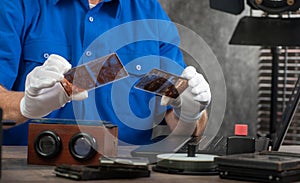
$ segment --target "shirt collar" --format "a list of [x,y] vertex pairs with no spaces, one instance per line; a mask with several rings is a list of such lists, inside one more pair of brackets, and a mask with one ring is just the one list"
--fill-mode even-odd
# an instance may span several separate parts
[[115,18],[119,18],[121,10],[122,10],[122,0],[104,0],[104,2],[112,3],[110,5],[110,6],[114,6],[114,7],[111,11],[111,15],[115,17]]
[[[116,10],[115,13],[115,18],[119,18],[120,13],[122,8],[122,0],[104,0],[104,2],[112,2],[117,3],[118,6],[117,6],[115,10]],[[56,5],[59,1],[63,1],[61,0],[48,0],[54,5]]]
[[51,3],[55,5],[56,4],[57,4],[59,0],[50,0]]

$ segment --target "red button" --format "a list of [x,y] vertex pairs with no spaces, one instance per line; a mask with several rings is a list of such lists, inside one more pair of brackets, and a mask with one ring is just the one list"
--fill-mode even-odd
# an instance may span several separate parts
[[243,136],[247,136],[248,134],[248,125],[246,124],[236,124],[235,127],[235,135]]

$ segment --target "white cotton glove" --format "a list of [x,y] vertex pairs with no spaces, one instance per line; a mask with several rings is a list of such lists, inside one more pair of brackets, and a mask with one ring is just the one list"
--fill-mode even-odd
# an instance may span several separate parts
[[20,103],[20,110],[22,115],[28,118],[39,118],[47,115],[54,110],[58,109],[64,106],[68,102],[72,100],[82,100],[88,97],[87,91],[82,92],[72,96],[68,96],[60,82],[64,79],[64,75],[71,67],[70,63],[62,57],[58,55],[52,54],[48,58],[43,65],[35,68],[28,74],[26,78],[25,89],[25,94]]
[[196,69],[192,66],[188,66],[183,71],[181,76],[188,79],[188,88],[181,94],[176,99],[172,99],[164,96],[161,101],[161,105],[170,105],[173,107],[175,115],[182,121],[189,122],[194,122],[199,119],[201,115],[203,110],[208,106],[211,100],[211,94],[209,84],[201,74],[197,73]]

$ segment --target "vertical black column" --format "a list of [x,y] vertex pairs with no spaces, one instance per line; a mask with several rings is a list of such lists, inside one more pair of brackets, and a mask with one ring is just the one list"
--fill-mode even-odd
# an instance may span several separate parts
[[280,48],[278,47],[271,47],[272,61],[272,73],[271,78],[272,76],[271,85],[271,93],[270,112],[270,123],[269,134],[272,141],[273,139],[273,135],[276,131],[277,121],[277,113],[278,109],[277,108],[278,90],[278,84],[279,68],[279,64]]

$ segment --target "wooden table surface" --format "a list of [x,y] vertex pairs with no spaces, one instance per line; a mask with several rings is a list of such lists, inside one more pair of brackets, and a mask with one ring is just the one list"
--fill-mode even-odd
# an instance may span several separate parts
[[[3,146],[2,149],[2,173],[1,182],[6,183],[29,182],[33,183],[38,182],[52,183],[53,182],[57,183],[58,182],[80,182],[78,181],[57,177],[53,174],[54,166],[28,165],[27,162],[27,146]],[[122,182],[126,183],[127,182],[133,183],[137,182],[150,183],[156,182],[177,183],[189,183],[194,182],[209,183],[216,182],[225,183],[229,183],[242,182],[238,181],[224,179],[220,179],[218,175],[210,176],[195,176],[167,174],[151,171],[151,176],[146,178],[110,180],[108,180],[80,181],[85,183],[96,182],[106,183],[107,182],[118,182],[118,183]],[[284,152],[285,151],[296,152],[300,153],[300,146],[290,146],[282,148]]]

